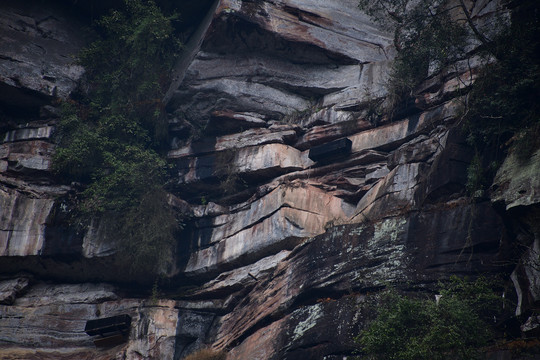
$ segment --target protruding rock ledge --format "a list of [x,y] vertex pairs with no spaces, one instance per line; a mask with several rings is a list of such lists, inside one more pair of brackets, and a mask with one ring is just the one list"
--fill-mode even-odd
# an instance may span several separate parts
[[224,270],[232,264],[240,265],[246,265],[262,257],[283,249],[287,249],[299,239],[319,234],[325,231],[325,225],[329,222],[343,221],[352,214],[353,206],[314,187],[293,183],[289,186],[279,186],[271,192],[241,209],[230,214],[224,214],[207,221],[200,221],[199,227],[194,234],[198,250],[192,254],[185,270],[188,275],[195,275],[205,273],[213,273],[220,269]]
[[191,159],[180,160],[176,163],[179,171],[179,184],[190,184],[203,181],[214,180],[218,177],[233,173],[246,176],[250,178],[270,179],[285,173],[306,168],[314,164],[297,149],[287,145],[275,143],[258,146],[254,146],[242,148],[237,151],[227,153],[223,152]]

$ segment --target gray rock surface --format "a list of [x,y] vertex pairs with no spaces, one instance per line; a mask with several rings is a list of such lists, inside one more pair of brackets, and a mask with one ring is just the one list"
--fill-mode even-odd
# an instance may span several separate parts
[[[39,283],[28,287],[27,293],[17,295],[15,301],[9,305],[0,305],[2,316],[0,323],[0,348],[5,359],[108,359],[121,357],[130,359],[145,358],[173,359],[178,312],[174,307],[174,301],[157,301],[153,304],[146,300],[120,298],[113,286],[105,284],[78,284],[74,285]],[[92,339],[84,330],[87,321],[102,317],[114,316],[127,313],[132,319],[128,342],[109,348],[96,349]]]
[[[135,278],[115,263],[116,239],[114,215],[75,224],[69,218],[81,184],[61,185],[51,172],[55,124],[60,113],[55,101],[70,96],[83,72],[71,59],[82,45],[82,28],[64,1],[47,4],[36,1],[21,3],[9,0],[0,5],[0,236],[0,354],[9,359],[179,359],[201,348],[226,349],[228,359],[334,359],[353,356],[357,346],[352,340],[375,314],[379,290],[389,284],[408,291],[432,291],[436,283],[453,275],[502,274],[513,279],[518,313],[527,315],[525,332],[534,332],[536,319],[528,314],[539,302],[538,245],[538,152],[522,163],[509,155],[485,197],[472,202],[466,195],[467,169],[474,153],[460,127],[459,106],[485,60],[475,56],[433,74],[420,85],[413,105],[376,120],[366,115],[374,103],[383,103],[392,56],[392,36],[359,11],[356,0],[328,0],[216,1],[202,21],[186,32],[186,48],[176,67],[165,100],[170,122],[171,146],[168,153],[173,177],[168,200],[186,225],[179,235],[175,266],[163,279]],[[98,350],[83,329],[87,320],[128,313],[133,319],[127,341],[114,347]],[[352,141],[351,154],[315,162],[308,158],[311,147],[347,137]],[[497,8],[492,0],[474,3],[474,22],[488,24]],[[502,268],[500,263],[522,263]],[[510,251],[514,245],[525,251]]]
[[83,45],[81,29],[82,25],[73,15],[60,6],[56,5],[43,6],[36,2],[22,2],[9,0],[3,2],[0,18],[0,81],[1,85],[0,100],[4,105],[22,107],[28,110],[41,106],[54,98],[67,98],[76,86],[83,72],[83,68],[75,64],[75,56]]

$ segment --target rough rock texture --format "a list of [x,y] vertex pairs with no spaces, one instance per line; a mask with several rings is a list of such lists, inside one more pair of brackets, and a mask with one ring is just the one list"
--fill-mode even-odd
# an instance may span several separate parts
[[[0,305],[3,320],[0,324],[0,343],[2,359],[100,359],[123,358],[137,359],[145,358],[173,359],[178,313],[174,306],[174,301],[148,301],[137,299],[121,298],[116,292],[113,286],[105,284],[78,284],[74,285],[42,283],[36,283],[29,286],[26,282],[27,292],[23,295],[17,296],[14,302],[8,305]],[[86,321],[102,317],[106,317],[127,314],[133,318],[128,342],[112,348],[96,349],[91,337],[85,333]],[[8,287],[5,281],[1,288]],[[14,288],[20,284],[11,284]]]
[[193,239],[201,250],[192,253],[185,271],[188,275],[195,274],[207,273],[228,265],[249,262],[264,254],[288,248],[297,243],[299,239],[315,235],[324,232],[326,224],[331,221],[347,218],[353,212],[353,207],[338,198],[331,196],[316,188],[292,182],[289,186],[283,185],[276,188],[261,198],[251,203],[241,204],[236,211],[210,218],[203,217],[198,223]]
[[[467,168],[474,153],[460,127],[459,114],[463,93],[477,75],[483,60],[475,55],[429,77],[419,88],[416,101],[374,122],[368,108],[386,96],[385,84],[393,55],[392,37],[358,10],[356,0],[279,0],[257,1],[225,0],[200,3],[186,1],[189,10],[207,8],[207,13],[185,21],[186,48],[175,69],[165,99],[170,121],[171,204],[184,218],[187,226],[179,237],[176,269],[158,281],[151,300],[153,279],[136,279],[115,264],[116,237],[110,230],[115,218],[91,219],[82,227],[67,221],[80,184],[63,185],[51,172],[55,125],[60,113],[56,101],[69,96],[83,72],[70,57],[82,47],[82,25],[66,2],[53,3],[4,1],[0,6],[0,312],[0,354],[3,359],[177,359],[205,347],[227,351],[227,359],[343,359],[354,355],[357,346],[352,340],[373,316],[380,290],[389,284],[408,291],[428,291],[450,275],[500,274],[512,283],[505,295],[516,301],[522,334],[533,337],[540,329],[536,312],[540,299],[538,255],[540,251],[539,152],[522,162],[510,154],[503,163],[489,192],[472,201],[466,194]],[[133,320],[127,341],[113,347],[97,349],[84,329],[87,320],[129,313]],[[308,156],[311,147],[346,137],[352,141],[351,154],[313,162]],[[474,22],[488,25],[499,7],[494,0],[471,3]],[[519,359],[509,351],[489,355],[491,359]],[[92,17],[92,2],[81,5],[83,17]]]
[[[536,151],[527,159],[520,159],[516,154],[512,154],[507,157],[497,173],[492,186],[493,190],[492,202],[503,206],[511,217],[513,229],[517,234],[518,246],[523,247],[525,251],[512,274],[511,278],[515,286],[518,298],[517,300],[516,315],[531,316],[529,309],[535,307],[540,300],[540,198],[538,193],[540,185],[539,181],[540,161],[540,152]],[[534,314],[523,326],[529,332],[533,330],[540,331],[540,326],[535,320]]]
[[[292,118],[311,106],[312,100],[333,93],[339,93],[373,85],[370,81],[380,80],[372,75],[369,64],[389,59],[391,37],[379,29],[364,15],[359,12],[355,1],[311,1],[247,2],[235,1],[220,1],[212,22],[207,30],[199,51],[188,67],[181,87],[171,90],[170,108],[180,117],[190,120],[208,118],[213,110],[226,110],[254,112],[277,120],[286,114]],[[347,99],[335,100],[335,106],[351,99],[350,94]]]
[[83,72],[83,68],[75,64],[75,57],[82,44],[81,23],[74,20],[72,16],[62,8],[54,5],[43,7],[37,2],[4,1],[2,5],[2,12],[0,16],[0,84],[0,102],[8,108],[16,107],[37,113],[40,106],[57,97],[66,98],[76,86]]

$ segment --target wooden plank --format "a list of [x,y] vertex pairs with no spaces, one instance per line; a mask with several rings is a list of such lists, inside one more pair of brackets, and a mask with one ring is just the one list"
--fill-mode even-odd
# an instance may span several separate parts
[[97,338],[93,340],[95,346],[98,347],[110,347],[121,344],[127,340],[125,336],[120,333],[118,333],[107,337]]
[[85,327],[85,331],[88,335],[92,336],[97,335],[103,335],[107,333],[120,331],[121,332],[129,330],[131,322],[131,317],[126,314],[121,315],[93,320],[88,320]]

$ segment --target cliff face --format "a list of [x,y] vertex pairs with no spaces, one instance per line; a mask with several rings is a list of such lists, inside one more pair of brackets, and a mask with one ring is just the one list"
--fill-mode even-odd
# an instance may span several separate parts
[[[460,126],[460,91],[474,80],[482,63],[478,57],[459,62],[426,80],[416,101],[378,122],[369,120],[369,108],[387,94],[384,85],[393,56],[392,37],[358,10],[356,0],[311,0],[250,1],[222,0],[209,5],[205,15],[198,16],[174,72],[166,99],[172,141],[168,157],[175,170],[170,202],[189,219],[179,241],[176,268],[166,275],[160,300],[149,299],[149,279],[134,279],[114,265],[115,239],[107,230],[107,219],[93,219],[84,231],[65,221],[77,189],[50,174],[55,125],[59,115],[58,102],[73,93],[84,71],[73,60],[83,45],[84,17],[76,17],[73,8],[62,3],[44,6],[42,2],[3,2],[0,6],[0,102],[2,106],[0,162],[0,352],[5,359],[141,359],[179,359],[204,346],[227,350],[229,359],[340,359],[355,352],[353,338],[370,318],[378,290],[387,284],[410,289],[424,289],[454,274],[500,273],[508,279],[507,297],[515,299],[525,334],[537,331],[537,320],[529,315],[540,299],[539,267],[540,151],[524,162],[508,156],[501,167],[488,194],[472,202],[466,195],[467,168],[474,154]],[[86,321],[125,314],[132,318],[126,341],[110,347],[96,347],[85,331]],[[315,161],[309,158],[310,149],[342,138],[349,138],[351,151]],[[471,3],[470,9],[477,24],[489,24],[496,16],[496,1]]]

